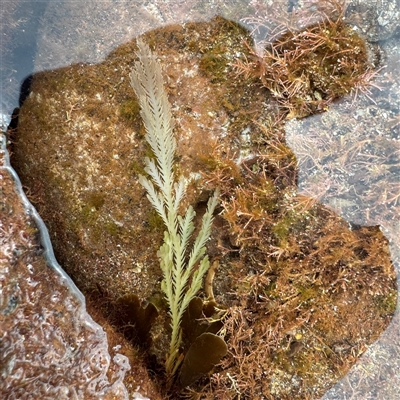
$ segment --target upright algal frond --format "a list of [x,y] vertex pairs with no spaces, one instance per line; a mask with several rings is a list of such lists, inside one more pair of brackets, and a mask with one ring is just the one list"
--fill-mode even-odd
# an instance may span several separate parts
[[146,130],[146,140],[154,153],[154,159],[145,158],[145,170],[149,177],[140,176],[139,181],[147,192],[147,197],[165,224],[164,242],[158,251],[158,255],[163,276],[162,289],[168,301],[172,332],[169,352],[166,362],[166,368],[167,376],[171,379],[179,367],[180,362],[179,351],[182,335],[180,326],[183,314],[189,303],[200,289],[205,274],[209,268],[209,260],[205,254],[207,241],[210,237],[214,211],[216,207],[219,193],[217,189],[209,201],[206,213],[204,214],[200,231],[194,242],[192,249],[188,249],[189,243],[195,228],[193,222],[196,213],[190,205],[182,217],[178,213],[179,208],[186,191],[186,182],[184,178],[176,179],[173,172],[173,165],[176,148],[176,141],[173,134],[173,122],[171,110],[167,95],[164,89],[161,68],[148,46],[143,41],[138,40],[137,60],[130,75],[132,86],[138,96],[141,109],[140,113]]
[[[156,181],[166,200],[171,201],[171,197],[174,179],[173,174],[173,160],[176,149],[176,142],[173,133],[173,121],[170,104],[164,89],[161,69],[155,57],[151,52],[149,48],[142,40],[137,40],[138,48],[137,54],[138,58],[130,75],[132,85],[138,97],[141,109],[140,113],[146,130],[146,139],[150,146],[155,156],[161,181]],[[148,170],[152,170],[151,162],[147,161],[146,166]]]

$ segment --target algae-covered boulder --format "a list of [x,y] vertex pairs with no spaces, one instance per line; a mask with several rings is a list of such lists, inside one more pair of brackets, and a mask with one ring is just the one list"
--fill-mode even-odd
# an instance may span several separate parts
[[[255,54],[249,50],[250,36],[239,24],[216,17],[208,23],[193,23],[163,28],[146,34],[143,38],[157,55],[163,69],[165,85],[176,123],[175,133],[177,141],[176,174],[185,176],[189,183],[186,202],[193,205],[200,218],[212,189],[220,187],[221,196],[208,249],[212,266],[205,282],[205,291],[212,302],[212,312],[208,313],[206,300],[195,323],[217,321],[223,326],[219,332],[227,344],[228,354],[208,378],[192,384],[194,377],[183,375],[181,382],[191,382],[192,392],[204,398],[317,398],[346,372],[368,345],[374,341],[389,323],[396,304],[396,284],[386,240],[378,228],[354,227],[311,199],[296,194],[296,159],[285,143],[283,126],[285,115],[259,77],[238,73],[237,65]],[[102,316],[141,346],[151,369],[158,371],[167,351],[169,323],[160,285],[162,277],[157,252],[163,240],[164,224],[151,206],[137,177],[144,172],[144,157],[153,155],[146,143],[137,100],[129,82],[129,73],[135,59],[136,41],[118,47],[99,65],[75,65],[33,75],[29,93],[19,113],[18,129],[13,134],[12,161],[38,210],[47,224],[58,260]],[[178,398],[185,394],[173,386],[168,393]],[[143,318],[148,320],[141,329],[132,329]],[[185,341],[182,352],[190,349],[191,343]],[[194,366],[196,378],[204,369]]]

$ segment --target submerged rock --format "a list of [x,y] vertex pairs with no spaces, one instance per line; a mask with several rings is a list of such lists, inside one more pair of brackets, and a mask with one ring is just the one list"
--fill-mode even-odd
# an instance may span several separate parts
[[[315,399],[345,373],[365,349],[384,330],[393,314],[397,296],[394,270],[389,257],[386,240],[377,228],[352,227],[312,199],[296,195],[296,159],[285,143],[282,114],[266,88],[247,77],[237,75],[233,66],[237,59],[250,54],[242,39],[251,40],[245,30],[233,22],[217,18],[209,22],[168,27],[147,33],[143,38],[154,50],[162,64],[167,90],[176,122],[176,136],[178,144],[177,171],[190,181],[187,200],[201,216],[210,190],[221,187],[221,216],[217,216],[208,251],[215,275],[207,278],[208,294],[214,292],[222,317],[228,353],[208,382],[201,381],[194,390],[211,398],[232,398],[240,393],[244,398],[270,398],[293,399],[297,394]],[[136,44],[132,41],[114,50],[105,61],[97,65],[73,65],[67,68],[35,74],[28,96],[19,114],[18,132],[13,136],[13,163],[50,230],[57,257],[78,286],[109,322],[133,336],[133,321],[119,317],[128,297],[135,294],[136,314],[147,316],[144,302],[150,301],[161,311],[153,326],[145,329],[152,337],[139,341],[149,358],[149,367],[157,371],[167,349],[168,321],[160,287],[161,275],[157,251],[162,241],[164,226],[148,201],[137,178],[143,171],[143,159],[151,153],[145,143],[138,103],[129,82],[129,72],[135,56]]]

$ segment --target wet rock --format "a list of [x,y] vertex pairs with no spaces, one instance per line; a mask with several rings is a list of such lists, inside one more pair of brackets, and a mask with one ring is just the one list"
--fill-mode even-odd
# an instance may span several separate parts
[[[208,254],[216,267],[208,285],[213,287],[216,302],[228,310],[222,325],[229,352],[209,381],[199,381],[196,391],[212,396],[217,392],[223,398],[231,398],[239,393],[247,398],[258,398],[272,393],[283,399],[293,399],[301,380],[303,391],[318,396],[344,374],[355,360],[353,354],[359,354],[385,329],[394,311],[396,284],[385,238],[377,228],[350,229],[349,224],[310,198],[296,195],[296,159],[285,143],[282,114],[266,89],[252,79],[237,76],[232,65],[239,56],[250,55],[242,40],[248,33],[232,22],[217,18],[207,23],[172,26],[146,34],[144,38],[158,56],[175,118],[178,147],[177,170],[190,181],[187,200],[201,216],[211,189],[221,186],[223,215],[215,218],[215,227],[208,245]],[[18,131],[14,136],[13,161],[51,232],[57,256],[73,279],[106,318],[118,314],[119,299],[132,294],[155,305],[161,311],[150,329],[158,363],[148,364],[157,372],[168,348],[168,328],[167,307],[160,290],[161,272],[157,255],[164,229],[162,222],[150,205],[137,177],[143,173],[143,159],[151,154],[145,144],[138,104],[128,78],[136,49],[134,41],[117,48],[103,63],[96,65],[76,65],[35,75],[30,94],[20,112]],[[330,346],[346,339],[352,346],[344,363],[329,352]],[[304,344],[295,354],[290,353],[291,337],[289,331]],[[115,326],[135,324],[115,318],[108,321]]]

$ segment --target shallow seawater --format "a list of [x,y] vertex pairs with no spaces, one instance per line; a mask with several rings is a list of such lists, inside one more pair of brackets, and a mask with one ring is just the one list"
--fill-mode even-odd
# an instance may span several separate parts
[[[218,334],[227,342],[228,355],[188,390],[168,389],[162,379],[140,376],[154,383],[153,391],[130,375],[125,384],[130,395],[140,399],[139,393],[154,400],[171,394],[193,398],[267,398],[297,399],[394,398],[399,393],[400,337],[398,306],[400,174],[399,117],[399,15],[392,0],[378,6],[351,1],[346,14],[346,28],[334,32],[333,24],[317,31],[322,16],[336,12],[331,1],[168,1],[107,1],[97,2],[16,2],[4,4],[1,48],[1,119],[8,123],[15,107],[21,107],[18,130],[9,130],[11,162],[48,227],[57,259],[87,298],[88,308],[112,327],[114,345],[121,338],[140,346],[140,358],[127,354],[132,362],[162,377],[162,361],[168,345],[167,308],[160,289],[161,274],[156,256],[165,230],[158,216],[151,208],[136,177],[143,172],[143,157],[152,155],[143,143],[144,131],[128,76],[135,57],[134,37],[145,37],[163,68],[165,84],[173,110],[178,141],[177,170],[190,179],[187,200],[201,217],[209,194],[219,186],[222,194],[208,251],[215,275],[206,285],[207,297],[214,290],[216,305],[212,312],[205,306],[196,311],[209,325],[186,319],[184,353],[190,345],[190,336],[223,325]],[[286,34],[284,26],[307,32],[307,27],[318,27],[304,39],[315,45],[323,37],[341,56],[334,61],[344,69],[347,49],[335,44],[339,36],[348,34],[366,41],[366,54],[373,68],[357,71],[369,82],[351,81],[357,88],[347,95],[330,93],[324,84],[304,84],[304,73],[292,79],[290,70],[280,86],[277,71],[263,72],[259,67],[276,68],[289,59],[263,55],[263,47]],[[295,48],[275,45],[275,49],[300,56]],[[140,331],[131,328],[142,318],[147,322]],[[314,62],[306,59],[312,69],[325,60]]]

